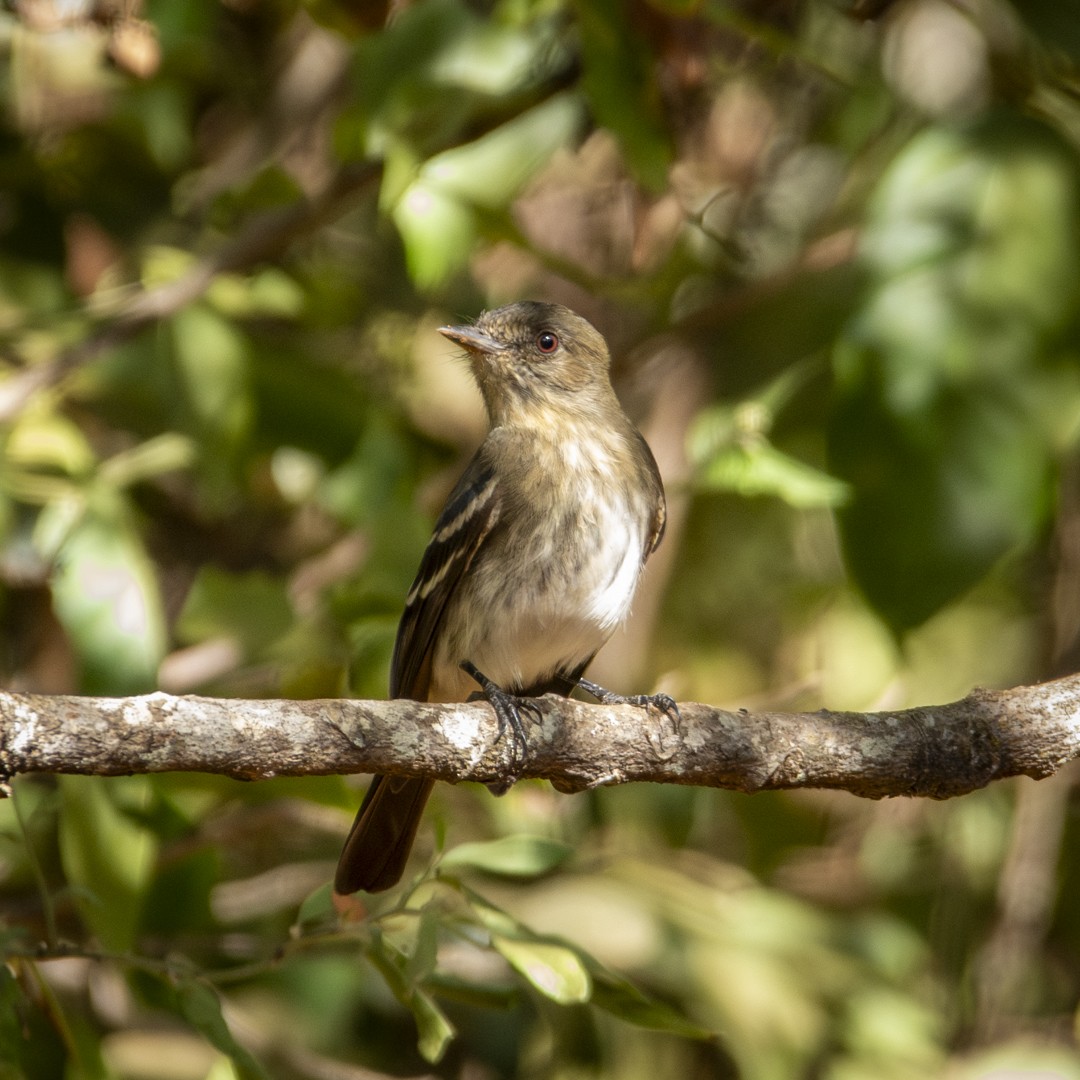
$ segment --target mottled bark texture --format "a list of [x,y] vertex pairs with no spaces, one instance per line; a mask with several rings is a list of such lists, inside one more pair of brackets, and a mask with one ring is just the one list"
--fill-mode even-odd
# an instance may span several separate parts
[[[634,780],[712,786],[747,792],[792,787],[833,787],[871,798],[902,795],[948,798],[1015,774],[1046,777],[1077,756],[1080,745],[1080,675],[1043,684],[1000,691],[976,690],[956,703],[880,713],[746,713],[684,702],[679,723],[651,708],[591,705],[549,696],[540,701],[543,718],[530,731],[528,760],[514,775],[546,778],[564,792]],[[511,743],[500,739],[488,704],[436,705],[403,701],[217,699],[159,694],[119,699],[0,693],[0,773],[8,777],[27,771],[108,775],[170,771],[202,771],[251,780],[275,776],[363,772],[429,776],[448,781],[500,781],[511,775]]]

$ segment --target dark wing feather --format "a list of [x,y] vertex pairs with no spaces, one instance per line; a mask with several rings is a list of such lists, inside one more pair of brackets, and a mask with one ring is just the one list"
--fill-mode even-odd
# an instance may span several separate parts
[[[391,667],[390,696],[426,700],[430,684],[433,648],[445,607],[484,540],[498,519],[499,507],[494,472],[478,453],[458,482],[436,524],[407,601],[399,627]],[[341,853],[335,877],[335,891],[346,895],[361,889],[374,893],[392,887],[401,878],[432,783],[428,778],[374,777]]]
[[457,585],[499,517],[499,501],[494,470],[478,453],[472,460],[453,491],[436,524],[408,598],[398,630],[391,667],[390,697],[426,700],[430,682],[433,647],[444,610]]
[[635,434],[641,451],[647,479],[653,490],[654,507],[646,540],[644,555],[645,560],[657,550],[664,536],[667,515],[665,494],[659,470],[651,450],[643,436],[635,430]]

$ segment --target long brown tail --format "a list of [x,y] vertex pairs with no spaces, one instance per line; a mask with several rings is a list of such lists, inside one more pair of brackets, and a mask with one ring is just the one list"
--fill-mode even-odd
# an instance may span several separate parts
[[360,890],[375,892],[386,890],[396,884],[402,876],[426,802],[435,781],[422,778],[406,778],[378,775],[373,780],[358,812],[339,859],[334,881],[334,889],[338,894],[347,895]]

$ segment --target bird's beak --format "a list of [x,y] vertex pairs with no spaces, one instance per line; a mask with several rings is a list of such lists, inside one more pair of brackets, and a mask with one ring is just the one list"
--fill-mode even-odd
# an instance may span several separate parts
[[438,332],[471,353],[494,353],[501,352],[504,347],[502,343],[471,326],[445,326],[439,328]]

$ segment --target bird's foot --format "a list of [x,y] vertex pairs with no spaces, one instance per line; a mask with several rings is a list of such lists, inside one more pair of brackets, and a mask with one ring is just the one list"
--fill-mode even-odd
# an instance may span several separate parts
[[476,668],[471,662],[466,660],[459,666],[482,687],[480,691],[470,696],[468,700],[486,699],[494,709],[498,723],[497,742],[510,730],[512,740],[512,764],[515,769],[526,761],[528,756],[528,745],[522,713],[527,713],[535,724],[542,720],[542,710],[533,700],[516,696],[504,690]]
[[627,704],[643,707],[647,710],[651,707],[657,709],[663,718],[658,729],[647,734],[646,738],[660,760],[669,760],[681,745],[681,715],[675,700],[665,693],[626,696],[616,693],[587,680],[579,679],[578,685],[601,703],[614,705]]
[[659,693],[651,695],[620,695],[586,679],[578,679],[578,686],[601,703],[612,705],[628,704],[646,708],[653,707],[665,715],[676,725],[681,721],[681,715],[674,699],[666,693]]

